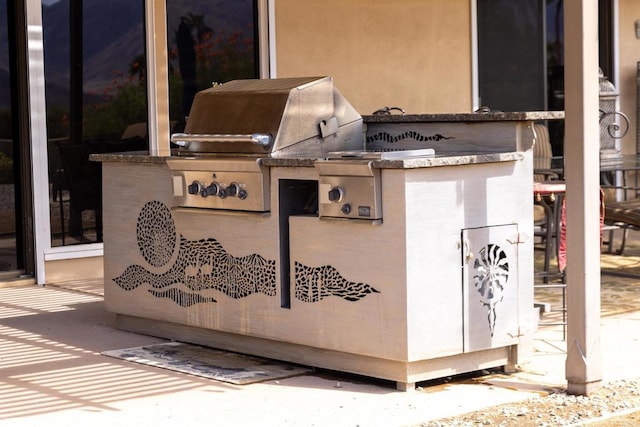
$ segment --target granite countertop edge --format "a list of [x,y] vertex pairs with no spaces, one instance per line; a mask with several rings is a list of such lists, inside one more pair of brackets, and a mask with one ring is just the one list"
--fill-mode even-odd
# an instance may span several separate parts
[[515,152],[509,152],[507,153],[493,153],[453,155],[447,156],[423,157],[393,160],[375,160],[372,164],[372,168],[389,169],[406,169],[463,165],[489,163],[494,163],[512,161],[519,161],[524,158],[523,153]]
[[90,161],[103,162],[130,163],[165,163],[166,159],[172,158],[169,156],[153,156],[148,153],[148,151],[135,151],[137,152],[101,153],[90,154],[89,159]]
[[362,115],[364,123],[384,123],[445,122],[486,122],[509,121],[526,121],[549,120],[561,120],[565,118],[565,111],[541,111],[519,112],[497,112],[475,113],[444,113],[422,114],[401,114],[379,115]]
[[[473,154],[469,153],[451,154],[429,157],[422,157],[388,160],[370,160],[373,168],[386,169],[405,169],[473,164],[492,163],[510,161],[518,161],[523,159],[523,153],[517,152],[506,152],[504,153],[487,153]],[[113,153],[91,154],[90,160],[100,162],[164,164],[167,160],[178,156],[152,156],[145,152],[129,152],[127,153]],[[270,167],[313,167],[317,158],[263,158],[262,165]]]
[[[406,169],[449,166],[472,164],[493,163],[511,161],[521,161],[524,157],[523,153],[517,152],[505,152],[503,153],[484,153],[476,154],[470,153],[450,154],[428,157],[418,157],[401,159],[385,160],[370,160],[372,168],[381,169]],[[313,167],[315,161],[320,159],[312,158],[267,158],[262,161],[263,165],[271,167]]]

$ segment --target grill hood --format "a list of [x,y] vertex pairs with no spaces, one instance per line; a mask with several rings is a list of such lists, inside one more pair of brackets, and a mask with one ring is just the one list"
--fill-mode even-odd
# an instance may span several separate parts
[[362,150],[364,146],[363,119],[334,86],[332,77],[304,77],[299,78],[236,80],[196,93],[185,129],[185,133],[172,135],[172,141],[180,146],[178,154],[232,154],[280,157],[322,157],[331,151],[348,150]]

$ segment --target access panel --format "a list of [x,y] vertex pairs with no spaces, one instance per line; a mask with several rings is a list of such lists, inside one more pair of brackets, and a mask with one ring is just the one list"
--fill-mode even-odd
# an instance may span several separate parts
[[519,291],[518,274],[518,247],[519,237],[517,224],[503,225],[462,230],[463,307],[464,341],[464,351],[468,352],[500,347],[518,343],[519,325],[518,295]]

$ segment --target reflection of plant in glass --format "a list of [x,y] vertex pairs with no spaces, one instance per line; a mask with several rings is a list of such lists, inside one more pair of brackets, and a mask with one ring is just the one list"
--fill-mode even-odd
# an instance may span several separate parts
[[241,32],[234,32],[227,35],[223,29],[214,40],[212,33],[208,35],[196,51],[199,66],[198,69],[198,81],[205,87],[212,81],[225,81],[235,78],[245,78],[254,76],[253,40],[245,38]]
[[147,118],[144,56],[139,56],[130,64],[128,77],[119,71],[113,71],[112,85],[105,87],[102,93],[103,101],[86,105],[84,109],[83,134],[85,138],[119,138],[128,125],[138,122],[145,122]]
[[181,93],[182,112],[171,117],[180,117],[187,114],[196,91],[211,87],[212,82],[224,82],[234,79],[256,77],[253,36],[246,37],[240,29],[229,33],[224,29],[216,31],[206,24],[204,15],[195,15],[190,13],[180,18],[180,23],[174,35],[174,45],[169,49],[170,67],[170,72],[180,79],[170,79],[170,84],[176,84],[181,79],[182,87],[180,91],[170,89],[172,94]]
[[12,124],[11,111],[9,110],[0,110],[0,139],[10,139],[12,134],[12,127],[11,129]]
[[62,164],[60,158],[59,153],[55,146],[56,141],[66,140],[69,136],[69,123],[68,106],[64,106],[53,104],[47,105],[46,119],[47,123],[48,151],[48,159],[49,175],[51,179],[56,171],[62,168]]
[[13,144],[11,124],[12,124],[10,110],[0,110],[0,184],[5,184],[13,182],[13,160],[11,157],[13,150]]
[[0,150],[0,184],[7,184],[13,182],[13,162],[11,158],[10,158],[4,153]]
[[69,125],[68,106],[54,105],[47,105],[47,134],[49,139],[63,138],[68,137],[69,131]]

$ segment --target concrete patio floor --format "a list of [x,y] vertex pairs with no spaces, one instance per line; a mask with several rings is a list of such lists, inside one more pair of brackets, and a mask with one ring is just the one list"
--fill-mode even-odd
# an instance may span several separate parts
[[[238,386],[101,356],[102,351],[138,346],[165,341],[114,329],[115,317],[104,310],[101,281],[79,281],[42,287],[22,286],[0,288],[0,426],[62,425],[122,426],[209,425],[311,426],[408,426],[475,411],[501,404],[542,396],[565,389],[564,369],[566,344],[560,326],[541,326],[535,336],[533,352],[519,372],[508,376],[492,374],[475,378],[455,378],[445,382],[420,384],[416,392],[398,392],[392,383],[340,373],[323,371],[274,381]],[[602,275],[602,346],[605,382],[623,379],[640,379],[640,279]],[[624,255],[602,255],[603,268],[622,269],[640,267],[640,244],[633,238]],[[555,299],[557,295],[536,295],[536,299]]]

